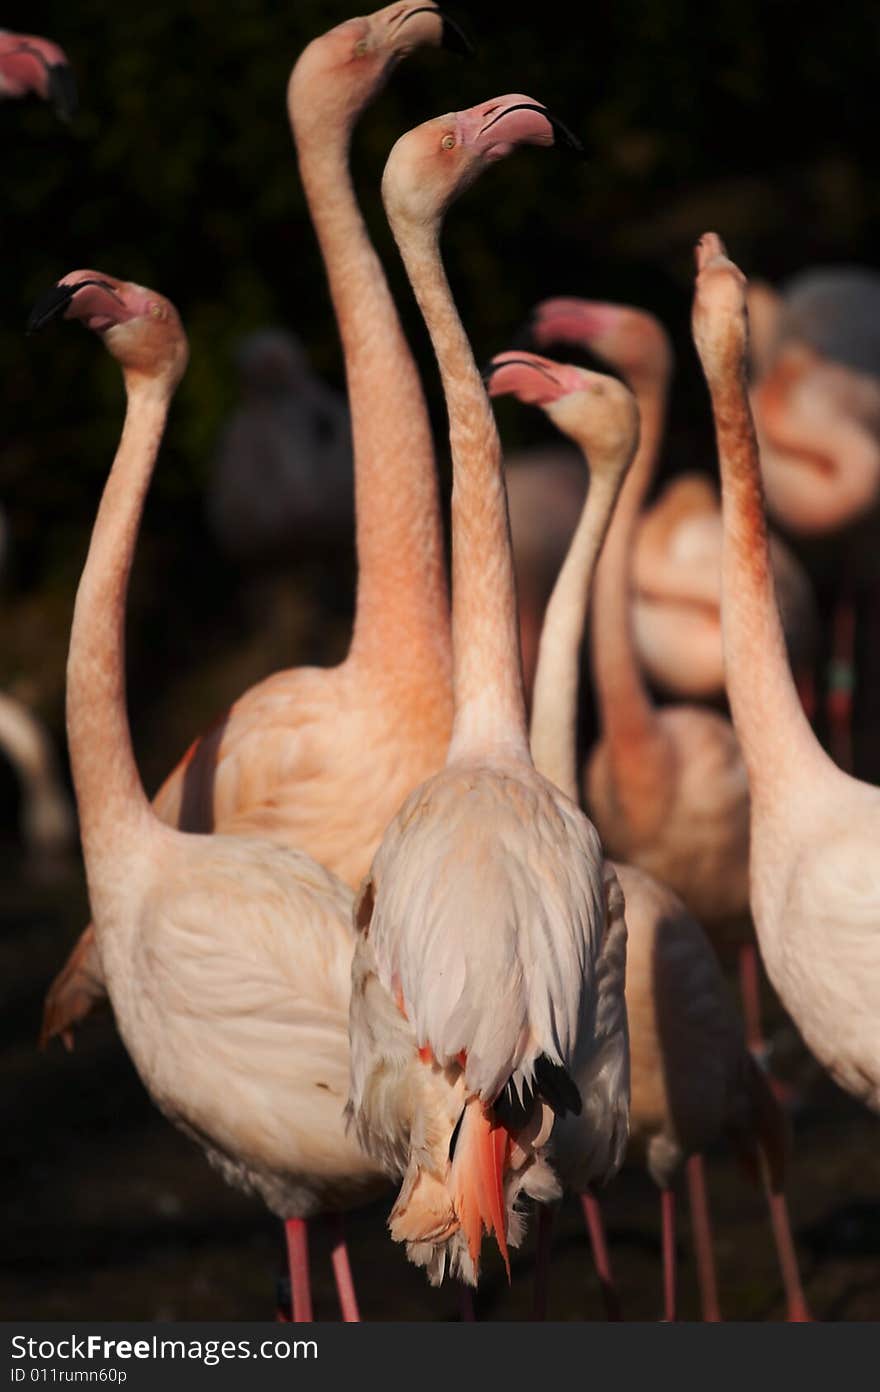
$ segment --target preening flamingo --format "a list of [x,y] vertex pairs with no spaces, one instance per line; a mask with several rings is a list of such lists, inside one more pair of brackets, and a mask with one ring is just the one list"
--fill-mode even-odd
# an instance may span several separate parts
[[32,93],[52,104],[57,116],[64,121],[69,121],[76,113],[78,103],[75,79],[66,55],[58,45],[45,38],[0,30],[0,99],[22,98]]
[[[354,447],[358,584],[353,634],[348,657],[335,669],[301,668],[280,672],[251,688],[193,745],[160,789],[153,803],[162,820],[188,831],[251,831],[305,851],[356,889],[388,824],[410,791],[444,763],[452,717],[449,619],[443,538],[430,425],[421,385],[385,278],[356,202],[348,163],[353,127],[400,59],[424,44],[463,44],[458,32],[434,5],[395,5],[338,26],[308,45],[294,67],[287,95],[303,184],[325,264],[345,358]],[[42,1038],[71,1036],[72,1027],[98,1000],[101,965],[90,929],[85,931],[47,997]]]
[[750,354],[754,376],[752,399],[768,513],[792,533],[824,541],[811,549],[819,586],[828,594],[832,611],[832,651],[825,686],[830,745],[835,761],[852,771],[852,709],[857,680],[855,666],[857,620],[871,622],[876,607],[880,574],[876,560],[880,501],[880,275],[861,267],[829,267],[803,271],[776,296],[766,288],[748,291],[750,325],[758,309],[760,348]]
[[[295,1318],[310,1318],[308,1286],[302,1279],[304,1218],[361,1204],[382,1190],[383,1176],[348,1134],[342,1117],[350,1069],[347,1024],[353,942],[351,890],[304,853],[250,835],[194,835],[170,828],[159,819],[144,793],[132,750],[125,698],[124,626],[127,587],[142,511],[172,397],[189,357],[186,338],[174,306],[150,290],[87,270],[65,277],[34,309],[30,326],[37,329],[58,316],[79,319],[99,335],[123,369],[127,400],[125,426],[97,516],[74,610],[67,674],[67,729],[89,893],[98,948],[119,1032],[145,1087],[161,1111],[196,1142],[228,1181],[258,1195],[288,1226]],[[356,1317],[352,1291],[340,1281],[346,1318]]]
[[724,530],[722,610],[727,684],[733,718],[748,771],[752,805],[751,848],[751,908],[768,977],[811,1050],[839,1085],[880,1111],[880,881],[876,853],[880,831],[880,790],[844,774],[823,751],[803,714],[787,660],[769,567],[759,456],[746,387],[747,325],[745,279],[716,235],[709,232],[699,242],[692,329],[713,402],[721,477]]
[[[691,473],[674,477],[640,518],[635,540],[633,614],[635,640],[639,658],[652,681],[671,694],[689,699],[714,699],[725,692],[721,627],[721,559],[722,527],[719,495],[706,475]],[[771,562],[789,654],[795,670],[804,670],[813,655],[817,622],[815,602],[809,577],[791,549],[775,536],[770,539]]]
[[[631,1056],[630,1156],[642,1160],[661,1192],[665,1319],[675,1319],[675,1212],[673,1183],[686,1159],[704,1319],[717,1320],[720,1314],[701,1152],[724,1135],[757,1178],[763,1156],[770,1185],[769,1199],[791,1320],[807,1318],[783,1192],[786,1126],[781,1110],[762,1074],[750,1056],[716,956],[702,929],[673,892],[634,866],[613,865],[625,897],[627,932],[626,1002]],[[490,395],[510,394],[542,408],[554,425],[581,449],[590,472],[587,499],[547,609],[541,640],[531,722],[531,745],[536,767],[574,801],[578,798],[576,730],[581,645],[594,567],[620,486],[638,445],[638,413],[632,393],[618,381],[525,352],[499,354],[490,366]],[[616,1299],[597,1202],[586,1193],[582,1197],[609,1312],[616,1314]],[[566,1173],[564,1150],[557,1158],[562,1175]]]
[[483,1232],[493,1233],[509,1269],[508,1247],[518,1243],[524,1222],[514,1206],[521,1192],[546,1201],[560,1191],[547,1155],[550,1136],[565,1115],[580,1117],[576,1183],[581,1187],[615,1172],[626,1142],[628,1090],[623,984],[626,932],[619,891],[594,829],[578,807],[535,771],[529,752],[518,647],[516,606],[499,441],[491,409],[446,280],[438,244],[445,209],[490,164],[524,143],[547,145],[572,139],[537,102],[512,94],[428,122],[399,139],[390,156],[382,183],[386,212],[437,354],[449,415],[452,462],[454,728],[446,767],[410,796],[384,836],[359,898],[351,1009],[352,1065],[351,1111],[363,1145],[404,1181],[389,1220],[392,1235],[437,1284],[448,1270],[475,1285]]

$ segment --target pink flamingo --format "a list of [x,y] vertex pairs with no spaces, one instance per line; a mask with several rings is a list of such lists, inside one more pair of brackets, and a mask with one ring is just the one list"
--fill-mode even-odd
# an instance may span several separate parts
[[[187,364],[188,344],[174,306],[152,291],[91,271],[76,271],[65,278],[36,305],[29,327],[36,330],[58,316],[79,319],[100,336],[123,370],[127,399],[125,426],[99,510],[75,605],[68,662],[67,729],[97,948],[120,1035],[153,1101],[171,1121],[200,1144],[210,1161],[231,1183],[258,1194],[287,1225],[295,1319],[311,1318],[303,1219],[363,1203],[383,1188],[382,1174],[348,1135],[342,1116],[348,1081],[347,1023],[353,943],[351,890],[307,855],[253,835],[193,835],[165,826],[147,800],[132,752],[125,697],[124,628],[127,586],[144,502],[173,395]],[[358,1318],[344,1248],[335,1263],[344,1319]]]
[[[721,626],[721,555],[722,527],[719,495],[707,475],[689,473],[673,478],[639,520],[635,546],[633,614],[635,640],[639,658],[652,681],[670,694],[688,699],[714,699],[725,695]],[[813,653],[817,619],[810,579],[792,551],[775,535],[770,540],[772,569],[790,656],[795,668],[806,674]]]
[[[642,1160],[661,1192],[665,1319],[676,1319],[674,1179],[686,1163],[704,1320],[719,1320],[720,1314],[702,1152],[723,1134],[755,1176],[766,1163],[768,1197],[791,1320],[808,1319],[783,1191],[786,1126],[781,1109],[749,1053],[716,956],[701,928],[670,889],[631,865],[614,864],[626,906],[627,939],[626,1000],[631,1057],[630,1156]],[[492,396],[508,393],[542,408],[553,424],[582,450],[590,476],[587,500],[549,603],[541,638],[531,723],[531,747],[537,768],[573,800],[577,800],[576,728],[580,650],[594,567],[619,491],[638,444],[638,412],[632,393],[618,381],[528,353],[508,352],[494,358],[489,383]],[[609,1314],[616,1318],[618,1309],[598,1204],[590,1194],[581,1195]]]
[[0,30],[0,99],[18,99],[33,93],[45,101],[51,102],[58,117],[66,123],[75,115],[77,108],[77,93],[75,79],[66,55],[58,45],[45,38]]
[[[350,142],[358,116],[380,92],[397,61],[424,44],[463,43],[435,5],[395,5],[337,26],[308,45],[294,67],[287,95],[303,183],[325,264],[345,357],[354,446],[358,583],[353,635],[347,658],[336,669],[298,668],[277,673],[248,690],[189,750],[156,794],[154,807],[161,820],[189,831],[251,831],[303,850],[356,889],[387,825],[410,790],[442,765],[450,736],[452,713],[449,620],[443,539],[430,425],[421,385],[385,278],[356,201],[349,168]],[[101,998],[101,965],[88,928],[49,991],[44,1012],[43,1042],[58,1033],[69,1042],[73,1025]]]
[[596,577],[592,627],[592,657],[602,736],[590,755],[586,772],[587,801],[609,855],[641,868],[674,890],[713,938],[738,942],[749,1040],[761,1046],[760,1017],[748,919],[748,783],[732,723],[721,714],[692,704],[654,707],[634,644],[631,593],[633,543],[640,510],[654,470],[663,428],[672,358],[666,333],[652,316],[621,306],[571,299],[545,301],[533,314],[533,331],[538,341],[584,344],[623,371],[640,404],[641,432],[639,451],[623,487]]
[[880,829],[880,790],[844,774],[821,749],[802,711],[787,660],[769,568],[759,457],[745,381],[748,330],[744,279],[715,233],[708,233],[698,243],[693,333],[712,399],[721,475],[724,525],[723,584],[723,633],[729,698],[748,773],[752,798],[751,903],[761,951],[770,979],[810,1049],[841,1087],[880,1111],[880,887],[875,850]]
[[576,1183],[581,1187],[616,1170],[625,1143],[628,1090],[623,984],[626,935],[621,898],[592,826],[575,805],[535,771],[529,754],[517,637],[517,617],[499,440],[493,415],[444,273],[438,244],[445,209],[491,163],[523,144],[572,138],[529,97],[510,95],[427,122],[401,138],[391,152],[383,180],[385,209],[436,352],[449,412],[452,461],[454,727],[446,767],[409,797],[383,839],[359,898],[351,1009],[352,1073],[350,1107],[362,1145],[404,1180],[389,1220],[392,1235],[437,1284],[447,1269],[470,1285],[477,1282],[483,1232],[493,1233],[509,1270],[508,1248],[519,1242],[524,1223],[514,1204],[522,1192],[545,1202],[560,1191],[546,1151],[556,1117],[579,1116]]
[[880,517],[880,339],[876,327],[880,301],[880,276],[865,267],[832,267],[809,270],[792,280],[784,295],[759,286],[749,289],[749,315],[754,331],[756,310],[758,350],[750,353],[755,381],[752,398],[768,512],[789,531],[802,537],[838,539],[844,549],[837,560],[833,612],[832,657],[828,671],[826,702],[832,754],[848,771],[852,768],[852,707],[855,684],[856,586],[876,585],[877,524]]

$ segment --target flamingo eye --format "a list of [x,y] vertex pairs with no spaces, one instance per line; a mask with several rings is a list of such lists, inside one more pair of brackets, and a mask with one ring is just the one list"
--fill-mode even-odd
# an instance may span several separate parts
[[152,302],[149,308],[150,317],[156,320],[163,318],[163,311],[161,306],[157,302]]
[[456,138],[451,132],[443,136],[441,143],[443,149],[450,150],[454,148],[456,143]]
[[368,53],[368,43],[366,39],[361,39],[355,44],[354,51],[355,57],[362,58]]

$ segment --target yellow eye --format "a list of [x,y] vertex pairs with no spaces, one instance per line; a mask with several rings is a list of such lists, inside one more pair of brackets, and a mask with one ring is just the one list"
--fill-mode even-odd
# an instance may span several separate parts
[[453,149],[456,143],[456,139],[454,135],[450,133],[443,136],[441,143],[443,149],[449,150]]
[[163,316],[163,311],[161,306],[155,302],[151,304],[149,311],[150,315],[153,319],[161,319]]
[[354,53],[356,57],[364,57],[368,51],[368,43],[366,39],[361,39],[355,44]]

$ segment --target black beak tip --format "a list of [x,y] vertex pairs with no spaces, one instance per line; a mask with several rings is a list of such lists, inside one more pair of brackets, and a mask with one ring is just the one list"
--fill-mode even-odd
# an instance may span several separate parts
[[484,385],[488,386],[492,377],[497,370],[499,366],[495,359],[492,359],[481,368],[481,375]]
[[41,295],[32,308],[26,324],[26,334],[31,335],[41,331],[55,319],[61,316],[71,301],[78,286],[56,285]]
[[462,28],[445,13],[441,12],[440,15],[442,26],[441,45],[449,51],[464,57],[472,57],[475,52],[475,46]]
[[556,146],[565,152],[574,156],[581,160],[586,160],[587,156],[582,142],[560,119],[547,111],[547,116],[554,130]]
[[49,95],[57,116],[64,122],[68,122],[75,116],[78,109],[78,94],[74,74],[69,65],[61,63],[51,66],[48,71]]

